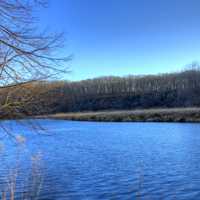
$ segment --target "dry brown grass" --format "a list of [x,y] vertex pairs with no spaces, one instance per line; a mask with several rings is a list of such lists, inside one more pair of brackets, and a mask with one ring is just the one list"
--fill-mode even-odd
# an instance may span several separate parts
[[[31,173],[25,178],[28,180],[24,180],[23,187],[24,188],[28,188],[28,190],[20,191],[21,192],[20,196],[20,200],[28,200],[32,199],[33,200],[37,200],[39,197],[41,190],[42,186],[43,178],[41,170],[41,158],[40,154],[36,154],[38,155],[32,157],[32,162]],[[3,179],[5,179],[5,183],[0,190],[0,199],[5,200],[14,200],[19,199],[19,193],[17,196],[17,191],[16,189],[19,183],[17,182],[17,178],[20,178],[20,172],[19,174],[20,169],[18,168],[14,168],[16,169],[11,170],[8,175]]]
[[53,115],[41,116],[37,116],[37,118],[63,119],[67,120],[88,121],[95,121],[116,122],[200,122],[200,108],[170,108],[162,109],[164,108],[160,109],[151,109],[131,110],[111,111],[107,111],[89,112],[67,113],[58,113]]

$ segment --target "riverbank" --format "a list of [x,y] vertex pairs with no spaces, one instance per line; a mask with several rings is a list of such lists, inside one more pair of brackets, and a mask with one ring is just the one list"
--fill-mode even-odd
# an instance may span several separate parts
[[134,110],[112,111],[108,111],[88,112],[66,113],[59,113],[51,115],[41,116],[36,117],[38,118],[59,119],[65,120],[86,121],[112,122],[200,122],[200,108],[169,108],[171,109],[165,108],[167,109],[150,109]]

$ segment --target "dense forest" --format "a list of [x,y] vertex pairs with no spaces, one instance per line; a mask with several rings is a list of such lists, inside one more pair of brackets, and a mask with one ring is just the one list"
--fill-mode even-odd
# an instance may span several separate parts
[[[2,117],[15,113],[16,116],[27,115],[46,114],[62,112],[92,111],[103,110],[119,110],[147,108],[185,107],[195,107],[200,106],[200,69],[190,69],[178,73],[174,73],[155,75],[134,76],[118,77],[110,76],[97,78],[74,82],[64,81],[49,81],[31,83],[21,87],[1,89],[1,108],[0,112]],[[11,105],[8,110],[5,105]]]

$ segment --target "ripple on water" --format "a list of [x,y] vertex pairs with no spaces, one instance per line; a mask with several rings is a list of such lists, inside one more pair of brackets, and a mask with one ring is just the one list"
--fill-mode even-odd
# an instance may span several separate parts
[[[114,199],[150,199],[157,200],[164,199],[169,200],[173,199],[188,200],[198,199],[200,195],[200,135],[196,133],[200,131],[200,124],[152,123],[101,123],[79,122],[71,122],[60,120],[37,120],[41,125],[50,130],[50,136],[46,136],[29,133],[27,129],[11,121],[6,122],[7,125],[12,124],[13,129],[26,135],[27,143],[25,152],[20,160],[20,172],[17,181],[17,200],[28,188],[25,183],[30,170],[30,156],[38,152],[42,152],[42,186],[40,190],[39,200],[64,200],[73,199],[77,200]],[[6,149],[5,153],[1,155],[2,160],[0,168],[0,177],[8,174],[8,167],[14,166],[17,155],[17,150],[12,143],[5,141]],[[5,184],[5,179],[0,178],[0,188]]]

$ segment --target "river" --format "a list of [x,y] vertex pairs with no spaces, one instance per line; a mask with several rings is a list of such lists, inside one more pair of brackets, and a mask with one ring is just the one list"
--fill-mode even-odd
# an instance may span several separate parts
[[[18,169],[15,177],[16,185],[15,189],[16,199],[21,199],[26,195],[26,191],[30,190],[29,186],[34,185],[33,182],[40,186],[36,193],[39,200],[107,200],[116,199],[129,200],[140,199],[157,200],[164,199],[169,200],[174,199],[187,200],[200,199],[200,124],[184,123],[120,123],[76,122],[60,120],[43,120],[21,121],[10,121],[2,121],[1,124],[10,133],[16,136],[21,145],[16,145],[11,135],[3,137],[5,130],[1,129],[0,171],[0,189],[4,188],[8,184],[13,171]],[[33,164],[33,160],[36,160],[37,169]],[[31,175],[33,167],[35,175]]]

